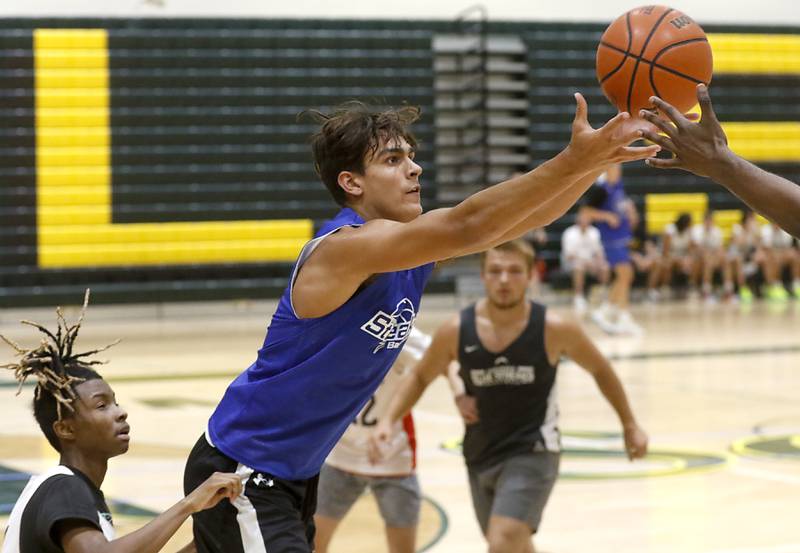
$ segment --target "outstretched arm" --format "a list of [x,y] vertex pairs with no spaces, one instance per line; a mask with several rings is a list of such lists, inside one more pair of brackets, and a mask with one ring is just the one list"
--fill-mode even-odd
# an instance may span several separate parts
[[112,542],[107,541],[102,533],[96,528],[81,521],[68,520],[57,525],[55,530],[65,553],[156,553],[161,550],[183,523],[192,513],[212,507],[225,498],[233,500],[241,494],[242,486],[239,475],[224,473],[215,473],[195,490],[168,510],[157,517],[142,528]]
[[[429,263],[480,251],[495,243],[523,223],[529,227],[543,226],[553,215],[530,217],[541,206],[575,183],[613,163],[643,159],[656,154],[659,146],[633,147],[628,145],[642,136],[642,128],[625,124],[631,117],[626,113],[619,114],[598,130],[588,124],[586,102],[580,94],[576,94],[577,105],[570,144],[559,154],[528,173],[478,192],[452,208],[434,210],[405,223],[378,218],[356,229],[346,229],[326,238],[309,258],[298,275],[293,296],[295,311],[302,317],[319,317],[331,312],[349,299],[362,283],[373,274],[408,269]],[[561,205],[555,212],[567,209]]]
[[551,349],[562,352],[592,375],[599,389],[616,413],[622,426],[627,454],[631,460],[643,457],[647,454],[648,437],[636,421],[621,382],[610,364],[585,333],[580,325],[572,321],[564,321],[548,314],[546,332],[549,356]]
[[672,159],[648,159],[647,164],[659,168],[681,168],[701,176],[708,177],[729,189],[748,205],[774,222],[796,237],[800,237],[800,186],[782,177],[768,172],[745,160],[731,151],[725,134],[715,114],[707,87],[701,84],[696,89],[702,112],[700,123],[693,123],[662,99],[654,97],[650,100],[660,111],[668,116],[671,122],[666,122],[650,111],[639,114],[661,129],[663,135],[648,130],[644,132],[647,138],[675,155]]

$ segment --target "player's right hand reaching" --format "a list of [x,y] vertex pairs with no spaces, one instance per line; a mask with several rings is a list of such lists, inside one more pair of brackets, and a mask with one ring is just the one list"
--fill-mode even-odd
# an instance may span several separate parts
[[211,508],[218,504],[222,499],[227,498],[232,502],[242,493],[242,483],[241,476],[231,473],[225,473],[215,472],[184,499],[192,512],[196,512]]
[[640,160],[655,156],[661,150],[659,145],[641,146],[629,146],[635,141],[642,138],[644,132],[655,128],[651,123],[639,118],[633,118],[626,112],[619,113],[599,129],[592,128],[588,121],[588,108],[585,98],[579,93],[575,93],[576,110],[572,128],[571,141],[566,151],[575,156],[576,162],[593,169],[603,168],[611,164]]

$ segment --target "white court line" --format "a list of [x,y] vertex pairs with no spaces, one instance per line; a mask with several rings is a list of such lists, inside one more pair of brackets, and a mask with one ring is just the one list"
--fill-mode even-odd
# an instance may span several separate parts
[[[780,474],[764,470],[743,467],[740,465],[733,465],[732,472],[739,475],[778,482],[800,486],[800,477]],[[791,553],[800,553],[800,544],[795,544],[795,549],[791,550]],[[749,550],[741,550],[745,552]],[[721,552],[713,552],[716,553],[723,553]]]
[[711,551],[707,553],[800,553],[800,543],[796,543],[794,544],[786,544],[762,547],[754,547],[730,549]]

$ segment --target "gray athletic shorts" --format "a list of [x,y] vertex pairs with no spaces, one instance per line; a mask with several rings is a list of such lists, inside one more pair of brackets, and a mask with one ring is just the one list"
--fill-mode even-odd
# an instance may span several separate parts
[[560,453],[544,452],[535,452],[516,455],[486,469],[478,471],[468,467],[472,500],[477,519],[484,534],[486,534],[490,517],[496,515],[517,519],[527,524],[534,533],[538,530],[544,509],[557,478],[560,459]]
[[398,477],[383,477],[356,475],[325,464],[320,471],[316,514],[335,519],[342,519],[363,492],[368,487],[374,496],[385,524],[390,527],[404,528],[416,526],[419,519],[421,496],[416,474]]

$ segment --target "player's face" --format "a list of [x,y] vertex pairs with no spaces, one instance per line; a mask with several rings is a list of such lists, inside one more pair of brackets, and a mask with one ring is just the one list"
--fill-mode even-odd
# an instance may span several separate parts
[[414,161],[415,152],[404,138],[398,138],[388,141],[382,141],[374,155],[366,160],[363,178],[364,201],[369,211],[379,217],[404,222],[411,221],[420,215],[422,211],[420,200],[421,187],[419,179],[423,169]]
[[531,278],[531,273],[527,265],[525,257],[521,254],[509,251],[489,250],[486,255],[481,275],[489,302],[495,307],[501,309],[509,309],[520,305],[525,299],[525,294]]
[[101,379],[93,379],[82,383],[75,388],[78,398],[74,403],[76,410],[74,418],[75,444],[81,449],[87,451],[91,450],[93,454],[110,458],[124,453],[128,450],[130,437],[130,427],[126,421],[128,414],[116,401],[115,394],[106,381]]

